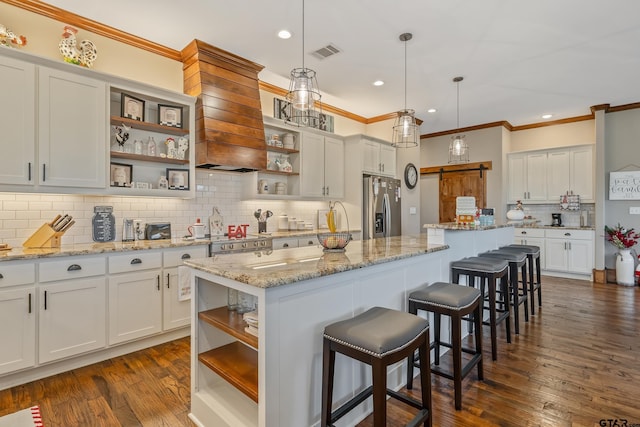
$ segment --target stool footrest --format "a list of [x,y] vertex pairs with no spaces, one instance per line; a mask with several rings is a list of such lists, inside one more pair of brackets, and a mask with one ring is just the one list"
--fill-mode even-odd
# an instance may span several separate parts
[[[461,346],[461,351],[462,351],[469,354],[476,354],[476,350],[475,349],[471,349],[463,346],[462,348]],[[440,346],[443,346],[449,348],[449,349],[453,349],[453,345],[450,343],[440,341]],[[415,358],[414,366],[419,367],[419,362],[417,358]],[[435,347],[435,342],[434,342],[430,344],[430,350],[433,350]]]
[[348,401],[331,413],[331,417],[330,422],[332,424],[341,418],[354,408],[365,400],[373,394],[373,386],[369,386],[361,392]]

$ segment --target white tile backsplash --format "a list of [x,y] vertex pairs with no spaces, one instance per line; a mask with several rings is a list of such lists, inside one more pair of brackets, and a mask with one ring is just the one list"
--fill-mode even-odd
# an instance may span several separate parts
[[195,199],[179,199],[115,196],[111,197],[71,195],[15,193],[0,193],[0,242],[18,247],[45,222],[49,222],[59,213],[72,215],[76,222],[62,238],[62,244],[85,243],[92,243],[92,219],[95,206],[112,206],[116,222],[116,241],[121,240],[122,223],[124,218],[141,219],[144,223],[153,222],[170,222],[172,227],[172,237],[177,238],[187,234],[187,227],[199,219],[204,223],[208,234],[208,219],[212,212],[213,207],[217,206],[223,216],[225,225],[250,224],[248,231],[257,233],[257,221],[253,215],[256,209],[271,210],[274,216],[267,221],[267,232],[277,231],[277,216],[285,212],[290,217],[294,217],[317,224],[317,209],[328,209],[328,201],[307,201],[241,200],[243,174],[234,172],[211,171],[196,169],[196,183],[203,191],[197,190]]
[[[550,225],[552,220],[551,215],[553,213],[562,213],[562,224],[568,226],[580,226],[580,216],[582,211],[587,211],[588,224],[585,225],[593,226],[595,222],[594,213],[594,204],[582,203],[579,211],[562,210],[558,204],[529,204],[531,205],[524,204],[523,207],[526,216],[531,216],[541,221],[539,225]],[[516,205],[508,205],[508,209],[513,209]]]

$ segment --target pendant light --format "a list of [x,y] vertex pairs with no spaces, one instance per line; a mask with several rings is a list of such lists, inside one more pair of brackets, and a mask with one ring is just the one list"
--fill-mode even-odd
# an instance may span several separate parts
[[304,0],[302,0],[302,67],[293,69],[290,74],[291,79],[288,93],[285,98],[289,102],[288,109],[288,113],[285,118],[285,123],[301,126],[312,127],[316,128],[319,127],[320,117],[322,113],[320,100],[321,96],[317,83],[315,71],[305,67],[304,62],[305,53],[304,36]]
[[[465,139],[465,135],[458,134],[453,136],[449,146],[449,159],[448,163],[469,163],[469,149]],[[456,130],[460,128],[459,115],[459,84],[463,79],[463,77],[456,77],[452,80],[457,84],[457,126]]]
[[399,36],[399,39],[404,42],[405,48],[404,81],[404,102],[405,100],[404,110],[397,112],[397,116],[393,129],[392,146],[400,148],[408,148],[418,146],[419,132],[415,117],[415,111],[411,109],[406,109],[407,89],[407,53],[406,42],[412,39],[412,33],[404,33]]

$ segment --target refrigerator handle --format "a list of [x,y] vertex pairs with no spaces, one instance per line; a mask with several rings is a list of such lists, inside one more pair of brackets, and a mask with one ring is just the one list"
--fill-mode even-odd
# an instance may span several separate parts
[[390,200],[388,195],[385,191],[383,199],[383,213],[385,225],[384,230],[384,237],[388,237],[390,236],[391,224],[391,217]]

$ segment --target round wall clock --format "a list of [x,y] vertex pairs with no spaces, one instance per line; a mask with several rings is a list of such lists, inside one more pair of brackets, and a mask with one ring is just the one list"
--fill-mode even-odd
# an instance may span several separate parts
[[404,178],[406,186],[411,189],[415,188],[418,180],[418,172],[416,167],[413,163],[408,163],[405,168],[404,174]]

